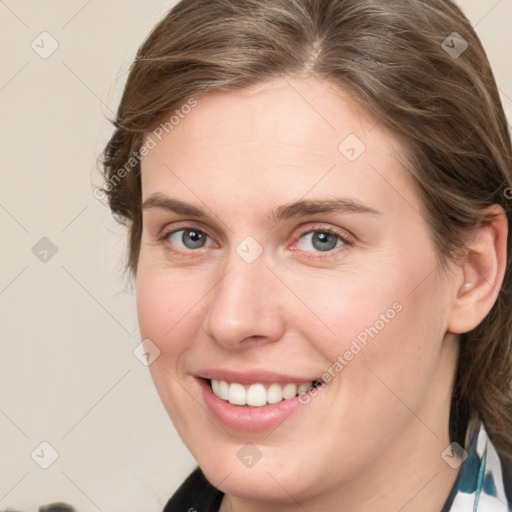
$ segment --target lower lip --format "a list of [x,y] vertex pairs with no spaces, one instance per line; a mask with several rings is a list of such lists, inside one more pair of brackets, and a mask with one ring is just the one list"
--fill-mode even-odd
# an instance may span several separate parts
[[298,396],[290,399],[286,399],[276,404],[270,404],[261,407],[241,406],[234,405],[216,396],[211,389],[209,383],[203,379],[198,379],[204,399],[208,408],[214,417],[223,425],[228,428],[241,431],[252,432],[264,431],[274,429],[282,423],[296,411],[304,406],[299,400]]

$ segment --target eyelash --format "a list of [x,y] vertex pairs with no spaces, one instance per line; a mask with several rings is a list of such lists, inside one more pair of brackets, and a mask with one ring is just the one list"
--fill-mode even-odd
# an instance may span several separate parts
[[337,256],[339,252],[353,246],[355,242],[353,238],[335,229],[321,225],[315,225],[300,233],[295,239],[294,244],[295,244],[304,236],[311,233],[324,233],[332,235],[336,237],[344,244],[341,246],[325,252],[319,251],[303,251],[306,255],[306,257],[316,260],[324,261]]
[[[322,253],[322,251],[304,251],[307,258],[323,261],[333,257],[340,251],[353,246],[355,242],[353,238],[332,228],[321,225],[315,225],[300,233],[295,239],[294,244],[298,242],[304,236],[311,233],[324,233],[332,235],[338,238],[343,244],[342,246]],[[204,248],[197,249],[177,250],[172,248],[168,240],[169,236],[180,231],[193,230],[202,233],[212,240],[212,237],[204,230],[192,224],[185,224],[165,231],[158,237],[158,242],[165,244],[167,250],[173,253],[187,253],[198,252]]]

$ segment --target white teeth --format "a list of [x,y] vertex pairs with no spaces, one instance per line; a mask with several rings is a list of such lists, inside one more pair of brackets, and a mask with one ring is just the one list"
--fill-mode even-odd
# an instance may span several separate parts
[[217,397],[218,395],[219,397],[220,393],[219,389],[221,381],[213,380],[211,382],[212,390]]
[[246,392],[244,386],[240,384],[236,383],[232,383],[229,387],[229,397],[228,399],[231,404],[238,405],[246,405]]
[[237,383],[230,383],[213,379],[211,381],[212,392],[218,397],[232,404],[241,406],[246,405],[254,407],[260,407],[269,404],[274,404],[286,399],[294,398],[297,394],[304,393],[313,387],[313,382],[296,384],[294,383],[288,383],[283,386],[277,383],[272,383],[267,387],[260,383],[247,386]]
[[267,404],[267,393],[264,386],[260,384],[252,385],[248,388],[246,395],[246,404],[255,407],[263,406]]
[[300,384],[298,387],[297,394],[305,393],[311,386],[311,384]]
[[218,396],[224,400],[228,400],[229,398],[229,384],[225,381],[218,381],[219,383],[217,396]]
[[274,383],[270,385],[267,391],[267,401],[270,405],[271,404],[277,403],[281,401],[283,397],[282,393],[282,389],[280,385]]
[[215,395],[223,399],[224,400],[228,400],[229,398],[229,386],[227,382],[223,381],[212,380],[211,382],[213,391]]
[[285,399],[289,399],[295,397],[297,393],[297,385],[292,383],[290,383],[285,385],[282,392],[283,394],[283,398]]

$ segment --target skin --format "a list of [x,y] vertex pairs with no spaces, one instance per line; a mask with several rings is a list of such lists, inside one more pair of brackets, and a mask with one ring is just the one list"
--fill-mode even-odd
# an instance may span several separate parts
[[[450,442],[448,432],[451,390],[458,354],[458,334],[476,326],[491,308],[503,277],[506,224],[503,214],[491,227],[482,227],[469,242],[470,256],[442,270],[410,179],[395,157],[401,144],[346,93],[314,78],[277,79],[243,91],[206,94],[189,114],[142,160],[143,202],[155,194],[175,198],[206,211],[202,219],[156,207],[143,209],[143,230],[137,276],[137,302],[141,335],[159,347],[160,355],[150,367],[155,385],[176,429],[211,483],[225,492],[221,512],[360,510],[439,512],[458,474],[440,456]],[[270,433],[243,433],[223,427],[208,412],[193,374],[211,367],[241,371],[258,368],[293,375],[323,375],[347,351],[358,334],[377,322],[396,303],[402,309],[305,405]],[[330,212],[273,221],[272,210],[300,199],[314,200],[346,197],[373,208],[380,213]],[[328,228],[353,239],[352,245],[336,240],[336,248],[322,252],[307,233]],[[367,149],[351,163],[337,148],[348,134],[356,134]],[[249,235],[264,249],[253,263],[246,263],[235,249]],[[236,454],[248,441],[257,446],[263,456],[253,468],[244,467]],[[184,228],[201,230],[209,236],[203,248],[191,249],[183,244]]]

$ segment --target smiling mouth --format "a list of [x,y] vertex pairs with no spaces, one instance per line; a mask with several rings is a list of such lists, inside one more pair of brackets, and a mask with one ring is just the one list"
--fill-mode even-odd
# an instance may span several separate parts
[[268,405],[274,404],[291,399],[312,389],[322,385],[323,381],[319,379],[314,381],[299,383],[288,383],[284,384],[276,383],[272,383],[268,384],[258,383],[250,385],[244,385],[239,383],[213,379],[206,379],[214,395],[223,400],[233,405],[255,407],[262,407]]

